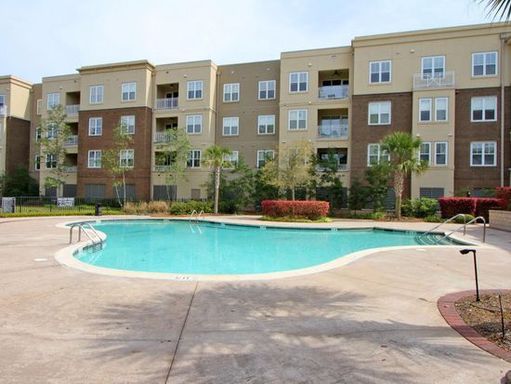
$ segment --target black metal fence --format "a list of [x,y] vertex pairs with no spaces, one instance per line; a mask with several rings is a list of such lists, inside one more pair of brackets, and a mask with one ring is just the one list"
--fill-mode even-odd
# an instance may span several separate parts
[[71,211],[81,213],[89,213],[94,212],[96,208],[96,204],[98,204],[103,208],[120,208],[119,202],[115,199],[95,199],[73,198],[61,198],[41,196],[20,196],[15,198],[15,212],[20,213],[26,213]]

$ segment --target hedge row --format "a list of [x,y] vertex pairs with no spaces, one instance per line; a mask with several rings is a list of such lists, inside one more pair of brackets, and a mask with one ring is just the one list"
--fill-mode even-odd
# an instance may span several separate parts
[[263,215],[271,217],[303,217],[312,220],[316,220],[322,217],[327,217],[329,210],[329,203],[324,201],[300,201],[278,200],[263,200],[261,206]]
[[496,187],[496,198],[504,199],[506,202],[506,206],[509,207],[510,207],[511,201],[511,187]]
[[507,205],[505,200],[501,198],[489,198],[455,197],[443,197],[438,200],[443,218],[448,218],[460,213],[469,214],[475,216],[483,216],[487,222],[489,219],[489,209],[505,209]]

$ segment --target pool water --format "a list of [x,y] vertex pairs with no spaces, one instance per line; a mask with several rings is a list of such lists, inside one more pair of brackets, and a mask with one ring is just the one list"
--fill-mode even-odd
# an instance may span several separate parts
[[258,274],[306,268],[329,262],[354,252],[371,248],[394,246],[417,245],[416,232],[395,231],[376,229],[355,229],[343,230],[270,228],[220,224],[203,222],[195,225],[185,221],[153,220],[124,220],[120,221],[104,221],[93,225],[108,236],[102,250],[95,250],[91,247],[82,250],[75,256],[82,262],[96,266],[115,269],[135,271],[183,274],[223,275],[228,274]]

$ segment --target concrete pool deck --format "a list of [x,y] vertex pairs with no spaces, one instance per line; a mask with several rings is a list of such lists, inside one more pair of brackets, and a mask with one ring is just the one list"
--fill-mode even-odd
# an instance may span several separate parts
[[[460,255],[454,248],[421,248],[383,251],[368,255],[340,268],[303,276],[263,281],[217,282],[190,282],[112,277],[88,273],[60,265],[53,256],[68,243],[68,230],[55,226],[76,218],[0,219],[0,383],[378,383],[500,383],[511,365],[475,347],[447,325],[435,307],[437,299],[445,293],[473,289],[472,257]],[[511,281],[511,237],[510,233],[489,229],[486,244],[477,251],[481,289],[509,288]],[[434,226],[430,223],[378,223],[343,220],[321,225],[340,227],[378,226],[411,230],[427,230]],[[466,239],[478,239],[481,233],[480,226],[470,226]],[[254,223],[256,219],[248,217],[226,217],[221,220]]]

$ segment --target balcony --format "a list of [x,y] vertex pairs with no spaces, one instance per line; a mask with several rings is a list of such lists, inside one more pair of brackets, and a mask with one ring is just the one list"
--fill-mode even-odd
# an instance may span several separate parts
[[347,85],[332,85],[328,86],[320,86],[319,89],[319,98],[323,100],[326,99],[343,99],[348,97],[349,86]]
[[66,115],[70,117],[74,116],[78,116],[79,108],[79,104],[73,104],[71,105],[66,105],[65,107]]
[[154,165],[153,170],[155,172],[165,172],[169,171],[171,166],[169,165]]
[[7,106],[5,105],[0,105],[0,116],[6,116],[7,114]]
[[454,71],[446,71],[442,77],[439,73],[435,75],[418,73],[413,75],[413,89],[416,90],[424,89],[445,88],[453,88],[455,85],[455,75]]
[[173,97],[171,98],[160,98],[156,99],[156,110],[168,110],[177,109],[178,107],[178,99],[177,97]]
[[64,145],[66,147],[74,146],[78,145],[78,135],[71,135],[65,140]]
[[63,166],[63,171],[67,173],[76,173],[77,171],[77,166]]
[[154,143],[166,143],[170,142],[170,136],[166,133],[168,132],[155,132],[153,140]]
[[318,126],[318,138],[323,139],[344,139],[344,140],[348,138],[348,123],[342,123],[340,124],[322,124]]

